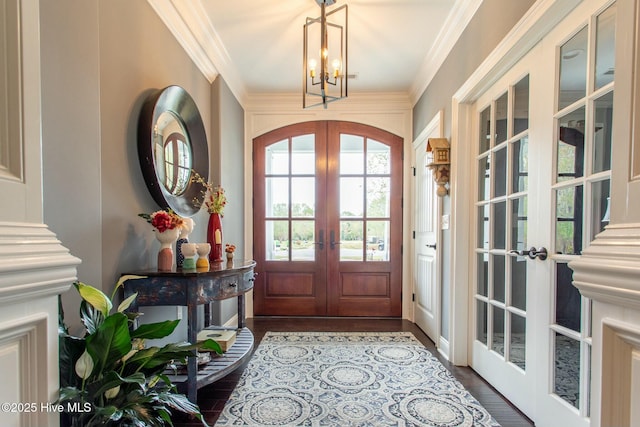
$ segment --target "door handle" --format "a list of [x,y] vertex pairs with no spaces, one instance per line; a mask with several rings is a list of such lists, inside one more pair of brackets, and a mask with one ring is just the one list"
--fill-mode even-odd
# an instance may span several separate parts
[[331,249],[335,249],[335,246],[340,244],[340,242],[336,242],[335,239],[335,233],[332,229],[330,232],[330,247]]
[[436,250],[436,244],[426,244],[425,246],[433,249]]
[[320,230],[319,235],[319,240],[316,242],[313,243],[316,245],[318,245],[319,249],[322,250],[324,249],[324,230]]
[[548,252],[546,248],[542,247],[541,247],[537,249],[535,247],[531,247],[529,250],[529,258],[533,259],[538,258],[543,261],[547,259],[548,255]]
[[521,256],[527,256],[531,259],[539,258],[541,260],[546,260],[548,256],[548,252],[546,248],[542,247],[537,249],[534,247],[532,247],[527,250],[522,250],[518,251],[514,250],[509,251],[510,254],[515,254]]
[[529,254],[529,250],[519,250],[521,251],[514,250],[510,250],[509,253],[511,254],[515,254],[519,256],[528,256]]

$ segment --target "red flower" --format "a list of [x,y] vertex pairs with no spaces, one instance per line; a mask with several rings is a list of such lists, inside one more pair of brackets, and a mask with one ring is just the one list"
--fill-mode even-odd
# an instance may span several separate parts
[[161,233],[167,230],[182,226],[183,222],[182,218],[170,210],[169,212],[163,210],[159,210],[150,214],[139,214],[140,217],[144,218],[148,222],[156,229]]

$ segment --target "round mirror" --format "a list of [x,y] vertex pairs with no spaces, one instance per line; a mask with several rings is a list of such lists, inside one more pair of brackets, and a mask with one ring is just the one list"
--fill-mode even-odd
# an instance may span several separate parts
[[138,148],[141,167],[146,184],[153,198],[163,208],[170,208],[178,214],[187,217],[197,213],[203,203],[206,190],[202,184],[191,181],[192,171],[196,171],[200,176],[208,178],[209,166],[208,147],[203,123],[195,102],[185,90],[178,86],[170,86],[151,95],[144,104],[141,112],[138,133]]

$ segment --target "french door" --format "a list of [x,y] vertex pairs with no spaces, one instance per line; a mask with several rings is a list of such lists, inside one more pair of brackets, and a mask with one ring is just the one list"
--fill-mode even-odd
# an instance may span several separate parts
[[272,131],[255,139],[253,150],[254,172],[254,253],[258,273],[254,287],[254,311],[255,315],[342,316],[401,316],[402,230],[402,139],[385,131],[356,123],[333,121],[318,121],[301,123]]
[[475,272],[473,304],[474,336],[472,347],[472,366],[539,426],[588,426],[590,422],[591,344],[591,302],[572,285],[572,272],[568,265],[608,223],[608,203],[610,191],[616,4],[611,1],[586,0],[476,101],[476,153]]

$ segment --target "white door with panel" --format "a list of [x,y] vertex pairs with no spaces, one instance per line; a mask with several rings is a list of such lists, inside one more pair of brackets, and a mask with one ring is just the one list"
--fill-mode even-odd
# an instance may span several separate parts
[[607,224],[610,184],[616,3],[585,0],[517,64],[478,99],[476,105],[477,128],[475,167],[477,177],[474,279],[472,366],[541,427],[566,425],[584,427],[590,424],[591,303],[572,285],[572,273],[568,265]]
[[[428,138],[440,136],[440,126],[433,126],[435,129],[414,143],[415,175],[414,245],[414,318],[415,322],[439,347],[440,333],[440,312],[441,296],[439,282],[439,270],[437,245],[439,228],[438,221],[440,214],[439,202],[436,193],[437,186],[434,181],[432,171],[427,166],[427,157],[426,149]],[[440,114],[433,120],[439,122]]]

